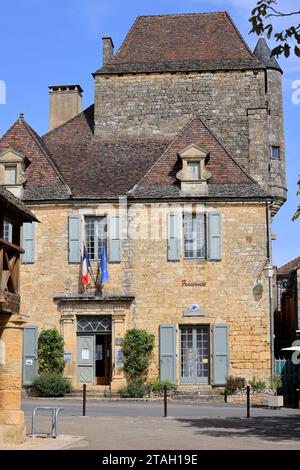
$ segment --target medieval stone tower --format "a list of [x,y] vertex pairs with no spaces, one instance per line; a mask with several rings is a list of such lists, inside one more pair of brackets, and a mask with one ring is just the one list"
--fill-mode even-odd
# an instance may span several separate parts
[[111,37],[103,37],[103,66],[95,72],[95,136],[102,138],[138,137],[143,140],[176,135],[185,125],[193,115],[199,115],[206,123],[236,160],[264,189],[274,201],[273,214],[286,199],[285,152],[281,77],[282,71],[263,38],[259,40],[254,52],[250,51],[227,12],[214,13],[154,16],[138,17],[116,55]]

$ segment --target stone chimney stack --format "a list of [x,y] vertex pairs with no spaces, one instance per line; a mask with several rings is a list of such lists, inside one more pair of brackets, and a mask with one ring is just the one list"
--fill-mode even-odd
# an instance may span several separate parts
[[82,95],[83,91],[80,85],[64,85],[60,86],[49,86],[50,102],[50,122],[49,131],[57,127],[71,119],[77,115],[82,111]]
[[114,56],[114,45],[111,37],[104,37],[102,38],[103,44],[103,65],[106,65],[112,63]]

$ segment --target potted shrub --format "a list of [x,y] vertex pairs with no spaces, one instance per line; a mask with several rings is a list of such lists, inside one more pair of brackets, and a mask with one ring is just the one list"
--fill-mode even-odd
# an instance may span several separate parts
[[279,408],[284,406],[284,398],[282,395],[278,395],[278,391],[282,386],[282,379],[280,375],[272,375],[270,379],[270,390],[274,393],[271,395],[269,395],[268,400],[268,406],[274,408]]

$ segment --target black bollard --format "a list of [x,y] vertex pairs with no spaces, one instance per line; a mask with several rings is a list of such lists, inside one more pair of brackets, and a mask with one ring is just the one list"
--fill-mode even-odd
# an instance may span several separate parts
[[247,418],[250,418],[250,386],[247,386]]
[[164,386],[164,417],[167,417],[167,388],[168,387]]
[[83,384],[83,408],[82,415],[85,416],[86,416],[86,384]]

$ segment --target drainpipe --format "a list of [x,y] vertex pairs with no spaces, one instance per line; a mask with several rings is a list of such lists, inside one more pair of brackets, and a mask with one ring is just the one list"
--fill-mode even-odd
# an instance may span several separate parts
[[271,375],[275,375],[274,339],[274,322],[273,299],[273,279],[274,271],[272,263],[272,247],[271,224],[271,210],[275,201],[270,201],[267,205],[267,264],[266,269],[268,277],[269,283],[269,305],[270,327],[270,343],[271,365]]

